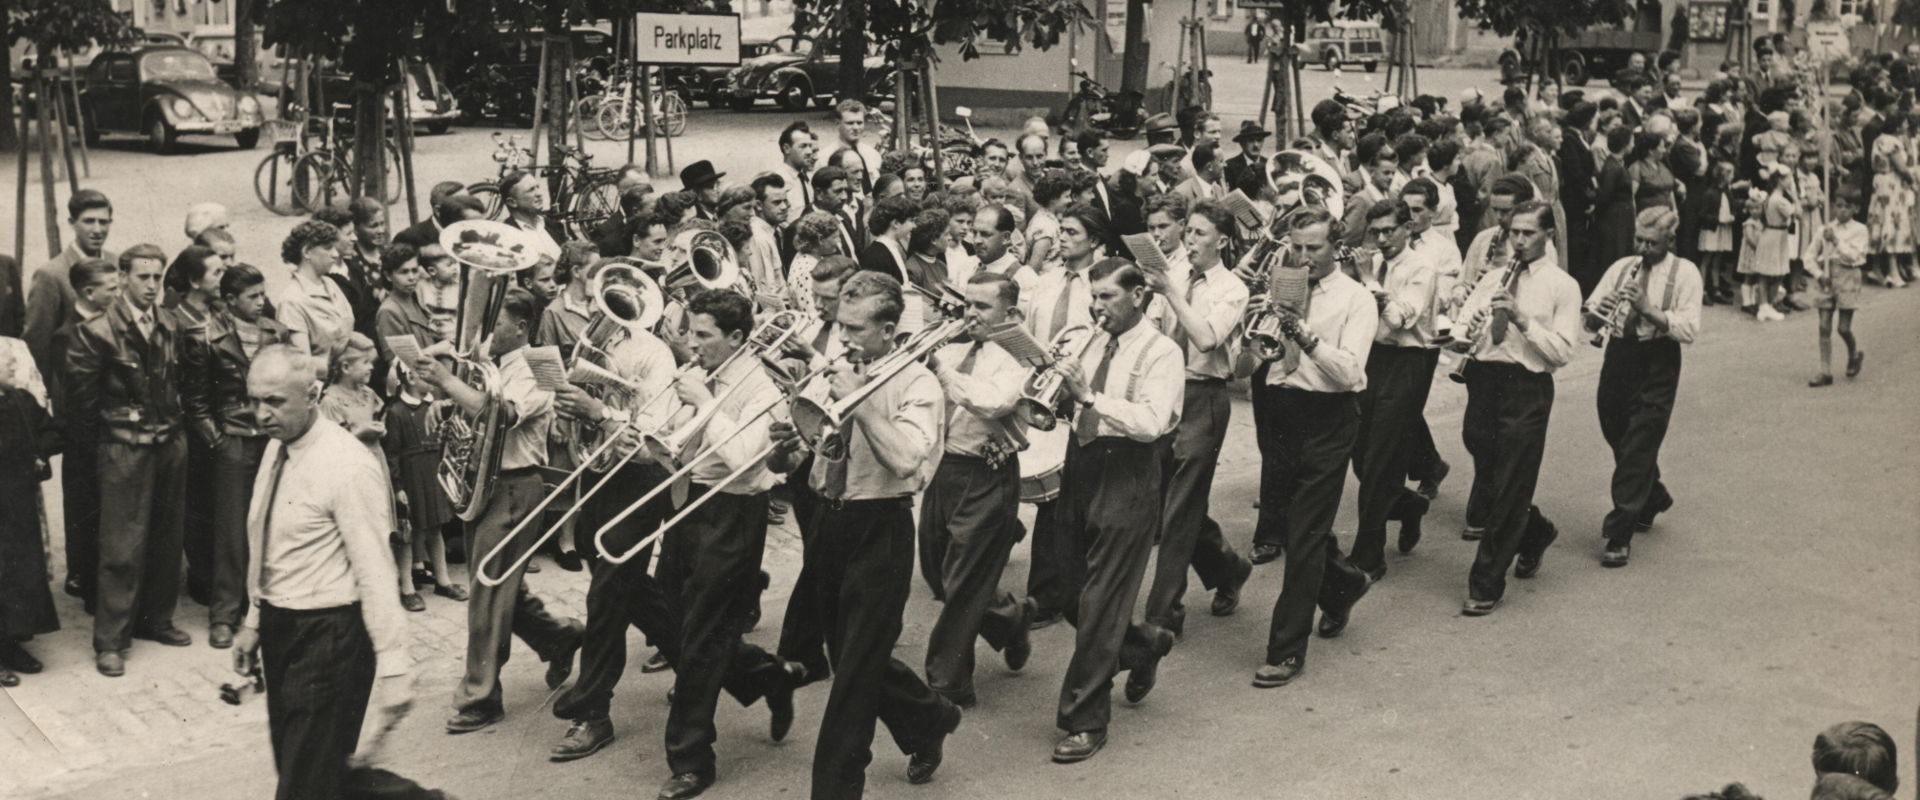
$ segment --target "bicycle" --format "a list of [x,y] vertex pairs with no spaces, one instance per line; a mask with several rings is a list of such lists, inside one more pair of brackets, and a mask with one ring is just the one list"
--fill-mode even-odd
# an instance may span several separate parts
[[[292,195],[297,205],[308,213],[318,213],[321,209],[331,206],[337,198],[352,196],[351,186],[356,172],[350,138],[347,147],[341,149],[340,144],[345,135],[338,129],[346,127],[332,117],[309,121],[316,132],[318,143],[295,161],[292,176]],[[382,142],[386,163],[386,181],[377,196],[386,204],[398,203],[402,193],[400,157],[397,148],[391,140]]]
[[255,169],[254,186],[256,196],[267,209],[276,215],[289,216],[300,214],[303,208],[295,201],[294,190],[295,163],[305,153],[304,120],[270,120],[264,125],[272,143],[272,148]]
[[[616,169],[591,167],[592,156],[577,148],[562,145],[554,149],[561,154],[562,163],[531,168],[532,174],[544,178],[559,178],[545,218],[560,224],[569,239],[587,239],[598,223],[621,214]],[[486,218],[500,220],[507,216],[499,181],[512,172],[528,170],[533,153],[519,144],[517,138],[496,132],[492,135],[497,149],[491,158],[500,165],[495,180],[471,184],[466,191],[481,201],[485,208]]]
[[[608,139],[624,140],[636,132],[644,132],[646,123],[645,114],[634,112],[629,106],[623,86],[611,87],[600,103],[596,123],[601,135]],[[662,89],[657,78],[651,82],[653,89],[653,116],[665,136],[674,137],[685,135],[688,107],[680,92],[675,89]]]

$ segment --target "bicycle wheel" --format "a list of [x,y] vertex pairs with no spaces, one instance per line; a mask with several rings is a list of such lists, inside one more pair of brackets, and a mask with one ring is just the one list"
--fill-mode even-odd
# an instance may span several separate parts
[[600,105],[600,109],[595,125],[605,139],[624,141],[631,136],[634,121],[628,111],[628,105],[624,98],[611,98]]
[[257,197],[266,208],[276,215],[289,216],[300,213],[301,208],[293,196],[296,156],[292,150],[276,148],[259,163],[254,178],[254,186]]
[[659,115],[663,120],[663,128],[669,136],[677,137],[685,133],[687,124],[688,108],[686,103],[678,92],[667,92],[662,99]]
[[499,190],[497,183],[489,181],[470,185],[465,191],[480,201],[485,210],[485,219],[494,220],[503,220],[506,216],[503,198]]
[[576,100],[573,107],[572,124],[578,127],[586,138],[597,139],[609,138],[604,129],[599,126],[601,111],[610,101],[598,95],[589,95]]
[[349,169],[345,163],[328,150],[316,150],[301,157],[294,165],[293,196],[299,208],[311,214],[338,203],[343,204],[351,195],[348,183]]
[[384,152],[386,160],[386,171],[387,179],[380,196],[386,204],[391,205],[399,202],[402,196],[405,180],[398,148],[392,141],[384,142]]
[[599,222],[620,214],[619,191],[615,181],[610,178],[599,180],[589,187],[574,195],[568,207],[568,215],[565,225],[570,239],[589,239],[593,229]]

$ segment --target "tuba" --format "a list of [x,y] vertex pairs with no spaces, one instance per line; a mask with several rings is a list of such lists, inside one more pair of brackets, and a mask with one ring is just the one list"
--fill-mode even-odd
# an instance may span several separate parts
[[735,259],[732,245],[717,231],[701,228],[685,230],[675,236],[669,249],[672,266],[659,282],[670,297],[684,303],[700,290],[713,289],[732,289],[751,296],[751,292]]
[[520,231],[505,223],[487,220],[467,220],[448,226],[441,232],[440,245],[467,270],[468,287],[456,336],[453,374],[485,396],[486,401],[478,413],[469,414],[457,406],[448,407],[439,426],[443,447],[437,477],[459,519],[471,522],[482,513],[499,468],[506,430],[503,413],[502,383],[499,371],[483,348],[512,287],[514,275],[535,265],[539,255]]
[[1015,414],[1025,424],[1042,431],[1052,431],[1058,424],[1060,419],[1068,416],[1065,378],[1057,367],[1060,363],[1079,360],[1098,338],[1100,317],[1097,313],[1093,324],[1068,326],[1056,333],[1048,348],[1051,358],[1048,364],[1036,368],[1027,380],[1015,405]]
[[[572,349],[568,371],[605,376],[604,380],[582,382],[582,390],[616,409],[631,410],[635,395],[608,368],[611,349],[631,336],[651,331],[661,317],[665,301],[658,284],[634,262],[617,257],[602,265],[593,273],[589,289],[595,311]],[[589,464],[588,455],[598,450],[605,434],[600,424],[562,418],[559,424],[574,464]],[[594,471],[604,471],[609,466],[603,453],[601,463],[592,464]]]

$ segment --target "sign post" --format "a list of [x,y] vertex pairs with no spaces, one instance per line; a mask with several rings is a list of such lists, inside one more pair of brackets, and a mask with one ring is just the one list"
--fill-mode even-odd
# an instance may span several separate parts
[[[740,18],[738,14],[639,13],[634,16],[633,38],[635,63],[638,67],[641,113],[634,114],[630,103],[628,113],[636,121],[643,121],[647,128],[648,172],[655,172],[655,127],[667,123],[655,112],[658,101],[652,86],[653,66],[738,66],[741,60]],[[668,150],[671,161],[671,143],[669,134]]]

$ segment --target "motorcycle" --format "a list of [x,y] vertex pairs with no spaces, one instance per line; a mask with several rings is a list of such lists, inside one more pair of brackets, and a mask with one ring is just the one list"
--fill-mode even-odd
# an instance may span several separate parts
[[1080,80],[1078,88],[1063,114],[1062,127],[1070,132],[1090,127],[1101,130],[1116,139],[1130,139],[1139,134],[1144,122],[1144,98],[1138,91],[1110,91],[1084,71],[1077,69],[1077,61],[1071,75]]

